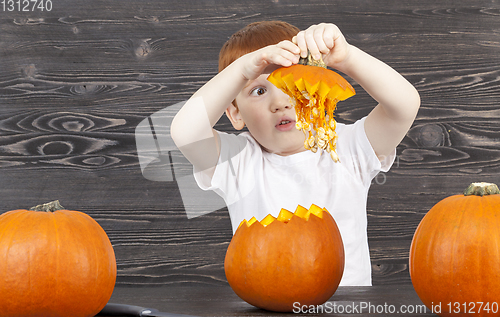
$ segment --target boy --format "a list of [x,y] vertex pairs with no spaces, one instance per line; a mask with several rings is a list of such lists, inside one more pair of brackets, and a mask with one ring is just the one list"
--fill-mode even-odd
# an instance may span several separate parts
[[[294,211],[299,204],[307,208],[312,204],[328,209],[336,221],[343,239],[345,251],[345,271],[340,285],[371,285],[371,267],[367,237],[366,201],[371,180],[381,171],[388,171],[394,159],[396,147],[403,138],[415,119],[420,103],[419,94],[411,84],[389,66],[348,43],[338,28],[332,24],[313,25],[303,32],[285,22],[272,21],[253,23],[233,35],[220,51],[220,72],[196,92],[176,115],[171,125],[171,136],[183,154],[193,164],[197,183],[204,190],[212,189],[226,200],[234,232],[241,221],[255,216],[259,221],[269,213],[276,217],[282,207]],[[338,135],[337,148],[340,163],[335,163],[327,153],[314,153],[303,148],[304,134],[295,128],[295,111],[287,95],[266,80],[272,70],[298,63],[300,57],[306,57],[308,49],[315,59],[322,58],[326,65],[349,75],[379,103],[368,115],[351,125],[338,124],[336,130]],[[248,131],[238,135],[219,132],[212,128],[225,112],[236,130],[247,127]]]

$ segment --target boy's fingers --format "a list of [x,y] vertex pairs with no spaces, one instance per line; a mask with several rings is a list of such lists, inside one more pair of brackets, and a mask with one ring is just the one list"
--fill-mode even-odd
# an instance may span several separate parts
[[[299,58],[298,51],[300,50],[294,45],[290,41],[288,46],[286,43],[281,43],[276,47],[270,47],[265,49],[260,56],[256,64],[259,65],[265,65],[274,64],[282,66],[290,66],[293,64],[298,62]],[[294,50],[297,53],[293,53]]]
[[314,59],[319,59],[322,57],[321,53],[328,54],[329,50],[324,40],[324,27],[321,25],[313,25],[304,31],[301,31],[298,35],[300,40],[302,37],[305,47],[303,47],[299,44],[301,47],[301,53],[303,50],[304,54],[302,57],[307,56],[307,51],[309,51]]
[[328,54],[330,51],[331,47],[329,47],[326,43],[327,40],[325,30],[324,28],[319,28],[314,31],[314,32],[313,36],[316,44],[319,51],[320,52],[324,54]]
[[307,48],[310,52],[311,53],[313,58],[316,59],[320,59],[321,57],[320,49],[319,48],[315,38],[314,32],[306,32],[305,37],[306,44]]
[[278,56],[279,59],[277,63],[275,64],[280,64],[284,66],[290,66],[295,63],[298,63],[299,59],[299,57],[298,53],[296,54],[292,53],[288,51],[285,51],[281,54],[283,55]]
[[326,28],[324,32],[324,39],[325,43],[329,50],[333,49],[335,41],[335,37],[336,39],[338,37],[338,33],[336,31],[334,26],[328,28]]
[[308,50],[306,49],[308,48],[307,45],[305,38],[305,32],[303,31],[301,31],[296,35],[295,40],[296,40],[296,44],[300,49],[300,56],[304,58],[307,57]]
[[322,56],[322,54],[329,54],[335,45],[335,39],[339,37],[340,32],[336,26],[332,24],[326,24],[322,23],[322,24],[310,26],[309,28],[304,31],[299,32],[295,38],[293,39],[300,48],[302,57],[306,57],[308,51],[311,53],[314,59],[320,59]]
[[298,46],[294,43],[290,41],[286,40],[284,41],[279,42],[277,46],[290,52],[293,54],[298,55],[300,52],[300,50]]

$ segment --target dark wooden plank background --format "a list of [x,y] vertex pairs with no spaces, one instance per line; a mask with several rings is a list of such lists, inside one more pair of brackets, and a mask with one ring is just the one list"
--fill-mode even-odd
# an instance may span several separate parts
[[[194,219],[187,219],[176,182],[153,182],[142,177],[134,136],[135,127],[152,113],[186,99],[216,72],[219,48],[233,32],[253,21],[279,19],[292,23],[303,29],[314,23],[331,22],[338,24],[350,42],[393,66],[414,84],[421,94],[422,106],[416,122],[398,149],[398,160],[390,172],[379,175],[371,189],[368,206],[370,243],[375,285],[409,281],[408,252],[413,233],[423,215],[439,200],[460,192],[472,181],[499,181],[500,159],[500,5],[498,1],[475,0],[297,1],[265,0],[249,1],[236,0],[208,1],[52,0],[52,11],[17,12],[0,11],[0,213],[57,199],[66,207],[88,213],[102,225],[114,245],[118,263],[118,284],[149,285],[176,283],[226,284],[223,268],[224,255],[232,235],[226,208]],[[375,102],[355,84],[357,95],[339,105],[337,114],[340,122],[352,122],[368,113]],[[222,119],[217,128],[230,131],[228,122]]]

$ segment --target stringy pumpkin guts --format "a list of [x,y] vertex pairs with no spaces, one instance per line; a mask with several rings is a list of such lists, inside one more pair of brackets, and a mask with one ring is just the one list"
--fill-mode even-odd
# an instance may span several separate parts
[[303,63],[307,65],[298,64],[288,67],[283,67],[276,70],[268,76],[269,81],[285,93],[290,96],[291,102],[294,106],[297,118],[296,128],[303,131],[305,135],[304,147],[309,150],[315,152],[319,149],[327,151],[335,162],[339,162],[339,158],[336,152],[337,135],[335,131],[336,123],[333,112],[336,108],[337,102],[347,99],[355,94],[354,88],[341,76],[335,72],[327,69],[325,64],[321,61],[312,60],[310,54],[307,59],[303,59],[298,63]]

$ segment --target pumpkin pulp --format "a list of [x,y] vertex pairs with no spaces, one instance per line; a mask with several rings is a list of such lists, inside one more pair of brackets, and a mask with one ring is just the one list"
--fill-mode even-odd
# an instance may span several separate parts
[[340,161],[336,152],[336,147],[337,135],[335,131],[336,126],[336,122],[334,118],[334,111],[338,102],[347,99],[355,94],[353,87],[341,76],[337,73],[327,69],[323,61],[314,61],[309,53],[307,59],[301,59],[298,64],[287,67],[279,68],[269,75],[268,80],[278,88],[288,95],[292,104],[294,106],[297,118],[296,128],[303,131],[305,135],[304,147],[309,150],[315,152],[319,149],[327,151],[335,162]]

